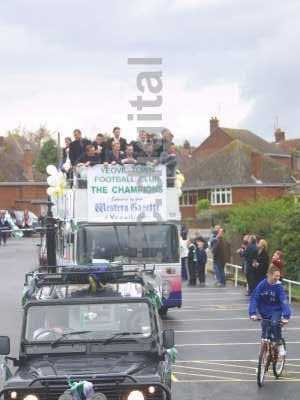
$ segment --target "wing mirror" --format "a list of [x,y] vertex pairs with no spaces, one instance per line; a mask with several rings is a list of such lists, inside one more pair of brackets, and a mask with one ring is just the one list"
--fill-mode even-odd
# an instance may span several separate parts
[[163,331],[163,345],[165,349],[169,349],[173,347],[174,347],[175,343],[175,339],[174,330],[172,329],[168,329]]
[[10,340],[8,336],[0,336],[0,355],[8,355],[10,352]]

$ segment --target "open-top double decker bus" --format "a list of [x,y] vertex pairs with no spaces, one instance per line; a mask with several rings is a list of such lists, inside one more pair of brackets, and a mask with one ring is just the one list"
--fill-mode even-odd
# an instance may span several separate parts
[[56,248],[57,252],[57,265],[104,265],[108,262],[120,262],[130,268],[140,265],[155,266],[157,282],[160,288],[163,299],[163,305],[160,310],[160,314],[165,314],[170,307],[181,307],[182,302],[181,283],[181,271],[179,249],[180,215],[178,190],[174,184],[167,185],[165,165],[154,166],[134,165],[97,165],[93,167],[85,167],[81,174],[74,178],[71,188],[65,190],[61,196],[52,198],[54,205],[54,216],[57,220]]

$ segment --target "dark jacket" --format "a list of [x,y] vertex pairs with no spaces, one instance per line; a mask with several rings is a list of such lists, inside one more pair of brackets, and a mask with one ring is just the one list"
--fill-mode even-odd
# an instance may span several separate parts
[[120,152],[118,157],[112,152],[114,151],[109,150],[106,155],[106,162],[110,163],[114,161],[115,162],[119,164],[121,164],[122,160],[125,158],[126,158],[123,152]]
[[166,165],[167,169],[167,177],[175,177],[175,173],[177,164],[177,156],[174,154],[168,154],[167,152],[163,152],[160,157],[159,162],[162,164]]
[[207,262],[207,254],[205,250],[203,249],[201,249],[197,248],[196,252],[197,260],[197,264],[200,266],[205,266]]
[[216,264],[220,266],[225,266],[226,263],[229,262],[229,248],[228,244],[223,237],[219,237],[214,241],[212,247],[213,259]]
[[264,248],[261,252],[258,252],[258,254],[256,258],[256,261],[258,264],[257,268],[254,268],[254,272],[256,276],[256,278],[258,282],[264,279],[266,276],[269,266],[269,257],[267,252]]
[[85,154],[84,154],[78,159],[78,163],[84,163],[90,162],[90,166],[93,166],[97,164],[101,164],[102,163],[102,159],[100,154],[99,156],[98,154],[93,156],[89,156]]
[[250,243],[246,248],[243,254],[244,259],[245,261],[246,273],[252,273],[254,272],[253,263],[257,258],[258,253],[258,249],[256,243]]
[[87,145],[91,144],[90,140],[86,139],[83,139],[79,140],[74,140],[74,141],[70,143],[69,150],[69,157],[72,165],[75,165],[78,161],[78,160],[84,153],[85,149]]
[[[108,150],[108,147],[107,142],[103,142],[101,145],[102,149],[99,155],[101,156],[102,163],[103,162],[104,162],[106,158],[106,154]],[[92,143],[96,150],[98,150],[98,143],[95,141]]]
[[189,265],[191,263],[195,263],[197,260],[196,245],[193,243],[191,243],[188,248],[188,261]]
[[[126,151],[127,142],[125,138],[120,137],[119,139],[120,145],[120,150],[124,152]],[[107,148],[108,150],[112,150],[112,144],[115,139],[116,138],[112,138],[107,141]]]
[[7,220],[4,220],[0,219],[0,231],[5,230],[10,230],[11,227],[10,226]]
[[147,155],[146,151],[145,146],[147,143],[146,141],[145,143],[138,141],[132,141],[131,143],[133,147],[136,158],[142,157],[146,157]]

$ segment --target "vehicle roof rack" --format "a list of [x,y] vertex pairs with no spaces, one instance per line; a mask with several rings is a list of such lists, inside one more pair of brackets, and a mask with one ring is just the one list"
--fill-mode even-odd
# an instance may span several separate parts
[[[127,284],[129,283],[141,285],[143,294],[137,297],[150,296],[153,298],[159,296],[160,290],[155,278],[155,266],[150,267],[145,265],[132,266],[116,265],[109,264],[105,267],[101,266],[77,266],[79,265],[58,267],[58,272],[41,272],[37,270],[26,274],[22,300],[24,306],[28,300],[38,300],[44,298],[51,298],[57,291],[60,292],[59,288],[66,288],[66,293],[70,293],[69,288],[79,285],[76,290],[77,296],[81,297],[90,296],[95,297],[109,295],[109,284]],[[50,289],[49,293],[45,297],[41,294],[44,288]],[[82,289],[82,285],[89,285],[89,290]]]
[[[108,264],[104,266],[84,266],[72,265],[56,267],[57,271],[54,273],[52,269],[51,272],[40,270],[36,270],[26,274],[25,277],[25,285],[28,285],[31,280],[34,279],[36,287],[40,287],[54,285],[79,284],[84,284],[90,282],[89,278],[92,277],[99,282],[104,283],[126,283],[130,282],[135,283],[145,284],[146,277],[155,277],[155,266],[137,265],[131,266],[119,264],[118,265]],[[54,267],[48,267],[51,269]]]

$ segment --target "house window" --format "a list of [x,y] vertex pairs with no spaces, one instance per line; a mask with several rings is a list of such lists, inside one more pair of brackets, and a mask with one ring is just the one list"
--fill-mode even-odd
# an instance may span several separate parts
[[187,192],[183,192],[181,197],[180,200],[180,205],[183,206],[195,206],[198,200],[198,195],[197,191],[185,191]]
[[211,204],[214,205],[228,205],[232,204],[232,189],[230,188],[219,188],[217,189],[212,189],[211,192]]

